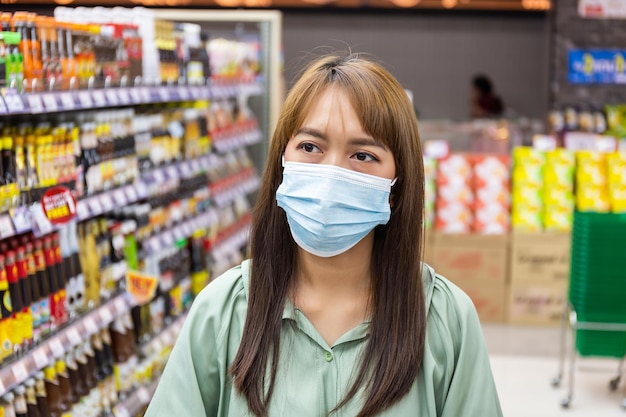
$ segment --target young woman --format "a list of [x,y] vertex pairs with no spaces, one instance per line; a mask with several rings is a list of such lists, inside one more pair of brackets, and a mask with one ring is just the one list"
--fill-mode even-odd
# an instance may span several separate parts
[[354,55],[323,57],[312,64],[290,91],[274,134],[254,213],[251,240],[251,259],[214,280],[196,299],[169,360],[146,416],[277,417],[373,416],[414,417],[498,417],[502,415],[479,322],[471,301],[461,290],[420,262],[422,234],[424,186],[421,148],[415,113],[401,85],[382,66]]

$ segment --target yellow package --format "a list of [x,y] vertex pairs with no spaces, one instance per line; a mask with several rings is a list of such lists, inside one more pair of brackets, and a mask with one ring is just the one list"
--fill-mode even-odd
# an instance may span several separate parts
[[547,231],[561,231],[566,232],[572,230],[573,218],[573,206],[570,211],[568,208],[556,207],[546,207],[546,210],[544,212],[544,229]]
[[531,147],[517,147],[513,149],[513,165],[518,165],[522,164],[525,165],[540,166],[542,167],[545,163],[545,154]]
[[575,203],[574,198],[573,192],[569,189],[557,187],[546,187],[544,191],[544,206],[546,209],[553,208],[560,208],[566,210],[573,211]]
[[513,230],[527,232],[542,232],[543,220],[542,210],[534,208],[535,207],[514,206],[512,211],[511,222]]
[[582,185],[578,187],[576,197],[576,206],[579,211],[604,212],[608,212],[610,209],[610,202],[608,190],[606,187],[599,186]]
[[626,153],[616,153],[618,152],[607,155],[608,182],[611,187],[615,187],[626,186]]
[[12,326],[10,317],[0,321],[0,362],[3,361],[13,353],[13,345],[10,336],[12,332]]
[[544,203],[543,188],[539,185],[532,183],[516,183],[513,185],[512,198],[512,206],[517,206],[532,207],[538,210],[542,208]]
[[565,149],[557,149],[546,153],[546,163],[544,171],[544,181],[546,185],[550,185],[573,188],[575,165],[575,156],[573,152]]
[[599,152],[591,151],[580,151],[576,153],[577,164],[576,173],[577,187],[585,187],[589,186],[596,187],[605,186],[607,183],[607,167],[605,155]]
[[618,187],[613,187],[610,191],[610,197],[609,195],[611,205],[611,209],[613,213],[626,213],[626,185]]
[[534,184],[538,186],[542,185],[544,181],[544,167],[530,164],[518,164],[514,166],[512,173],[512,181],[514,185],[518,183],[529,183]]

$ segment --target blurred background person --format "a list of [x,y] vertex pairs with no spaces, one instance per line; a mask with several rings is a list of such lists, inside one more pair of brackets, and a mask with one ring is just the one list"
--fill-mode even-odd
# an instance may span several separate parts
[[485,118],[502,116],[504,112],[504,105],[502,100],[494,92],[493,85],[490,79],[484,75],[476,75],[472,81],[471,112],[471,116],[474,118]]

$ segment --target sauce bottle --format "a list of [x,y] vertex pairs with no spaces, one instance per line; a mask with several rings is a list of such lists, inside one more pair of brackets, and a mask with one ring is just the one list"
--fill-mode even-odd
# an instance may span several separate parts
[[37,279],[35,262],[33,252],[33,244],[29,241],[25,246],[25,261],[30,291],[31,308],[33,320],[33,340],[38,341],[41,336],[42,314],[41,304],[42,300],[41,290]]
[[116,404],[118,400],[118,395],[116,387],[116,383],[114,373],[114,359],[113,355],[111,335],[108,328],[103,328],[100,334],[103,348],[104,363],[105,381],[105,395],[108,399],[110,404]]
[[41,417],[50,417],[50,413],[48,405],[47,394],[45,384],[45,377],[43,371],[38,371],[35,376],[35,387],[37,406],[40,416]]
[[61,395],[59,383],[54,364],[50,364],[44,369],[45,381],[46,392],[47,396],[48,408],[50,412],[50,417],[61,417],[62,413],[61,406]]
[[63,306],[61,302],[61,289],[59,286],[59,281],[57,277],[56,260],[56,255],[53,247],[52,246],[52,236],[46,236],[43,241],[43,249],[46,266],[46,273],[51,291],[50,299],[51,317],[51,321],[53,329],[62,324],[63,312]]
[[9,290],[9,283],[6,269],[5,268],[5,256],[0,254],[0,316],[2,320],[9,318],[12,312],[11,296]]
[[43,417],[39,410],[37,400],[36,394],[35,381],[32,377],[25,382],[26,394],[25,392],[26,397],[27,413],[28,417]]
[[127,331],[125,326],[121,318],[117,318],[113,323],[110,328],[112,343],[112,349],[114,364],[113,368],[115,381],[116,390],[120,398],[122,399],[126,396],[127,392],[129,372],[128,371],[128,365],[129,355]]
[[7,251],[5,259],[5,267],[9,288],[11,308],[10,309],[12,313],[10,320],[11,331],[10,335],[12,344],[15,351],[20,351],[24,340],[24,330],[23,325],[18,314],[22,309],[22,297],[21,290],[16,262],[16,255],[14,251]]
[[21,385],[14,389],[15,397],[14,401],[15,415],[17,417],[28,417],[28,409],[26,401],[25,392],[25,386]]
[[47,276],[45,258],[43,250],[43,243],[41,239],[36,239],[34,245],[33,255],[36,273],[36,279],[40,293],[40,330],[42,335],[47,335],[51,329],[51,311],[50,300],[51,294],[50,287],[50,283]]
[[85,389],[82,384],[79,377],[78,365],[75,358],[74,352],[68,352],[65,359],[66,360],[67,370],[70,382],[71,390],[71,400],[74,405],[79,403]]
[[61,250],[59,233],[57,232],[52,235],[52,249],[54,254],[55,262],[56,276],[58,281],[59,293],[59,302],[61,307],[60,316],[61,323],[66,323],[68,318],[66,304],[66,287],[69,279],[68,272],[69,272],[65,267],[65,262]]
[[32,304],[30,282],[28,277],[25,250],[24,246],[18,247],[16,261],[22,295],[22,309],[19,314],[23,324],[25,343],[29,346],[33,341],[33,316],[31,306]]
[[11,391],[3,396],[1,401],[2,407],[4,410],[4,417],[16,417],[15,409],[14,404],[15,396]]
[[60,406],[62,413],[68,412],[72,406],[72,399],[71,384],[69,375],[66,366],[66,364],[63,358],[58,358],[55,363],[55,368],[59,384],[61,400],[60,401]]

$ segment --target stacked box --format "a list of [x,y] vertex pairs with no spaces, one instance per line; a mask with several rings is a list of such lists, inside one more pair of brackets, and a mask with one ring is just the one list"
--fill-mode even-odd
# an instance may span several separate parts
[[425,229],[432,229],[435,218],[435,206],[437,194],[436,195],[437,159],[424,156],[423,160],[424,164],[425,193],[424,202],[425,211],[424,216],[424,225]]
[[608,184],[607,166],[606,155],[600,152],[594,151],[578,151],[576,154],[576,182],[577,186],[576,193],[576,209],[583,212],[591,211],[596,212],[606,212],[610,211],[610,204]]
[[469,156],[458,154],[453,154],[439,161],[437,169],[437,192],[435,226],[436,230],[445,233],[471,233],[473,221],[473,213],[474,193],[472,187],[473,170]]
[[480,234],[504,234],[508,232],[510,223],[510,157],[501,155],[478,155],[473,158],[473,188],[475,196],[474,205],[474,215],[473,232]]
[[557,149],[546,153],[546,162],[544,170],[544,208],[543,219],[544,229],[548,231],[561,231],[566,232],[571,230],[572,226],[574,206],[574,185],[575,157],[574,153],[566,149]]
[[532,232],[540,232],[543,228],[543,205],[545,154],[530,147],[518,147],[513,150],[512,195],[512,226],[515,231]]
[[607,161],[609,196],[612,212],[617,213],[626,213],[626,153],[620,152],[607,155]]

